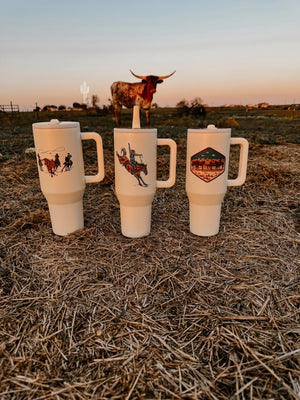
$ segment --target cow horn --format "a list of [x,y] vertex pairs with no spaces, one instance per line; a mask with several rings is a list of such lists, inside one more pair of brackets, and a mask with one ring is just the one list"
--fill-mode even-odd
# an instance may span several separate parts
[[134,74],[131,70],[129,71],[133,74],[132,75],[142,80],[146,80],[147,77],[145,76],[141,76]]
[[159,76],[159,80],[160,78],[162,80],[167,78],[173,75],[176,71],[176,70],[170,74],[166,76]]

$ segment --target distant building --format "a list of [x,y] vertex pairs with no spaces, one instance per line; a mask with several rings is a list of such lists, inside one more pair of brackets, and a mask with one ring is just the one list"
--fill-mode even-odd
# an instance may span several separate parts
[[248,104],[247,103],[246,108],[250,110],[254,108],[267,108],[269,107],[269,103],[265,102],[261,102],[263,103],[253,104]]
[[268,108],[269,107],[269,103],[265,102],[260,103],[258,104],[258,108]]
[[246,108],[250,110],[254,108],[258,108],[258,105],[248,104],[247,103]]

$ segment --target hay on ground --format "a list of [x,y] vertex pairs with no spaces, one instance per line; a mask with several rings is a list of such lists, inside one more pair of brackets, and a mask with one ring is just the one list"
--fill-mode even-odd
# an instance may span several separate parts
[[[40,190],[35,159],[28,157],[23,160],[10,159],[2,162],[1,175],[0,358],[0,399],[206,399],[213,400],[300,399],[299,243],[300,220],[299,197],[299,167],[295,160],[299,153],[299,146],[285,144],[278,146],[251,145],[247,181],[243,187],[229,189],[224,201],[219,235],[209,238],[201,238],[189,233],[188,201],[185,192],[185,154],[182,149],[178,155],[177,181],[173,188],[158,190],[153,205],[152,231],[148,237],[137,239],[124,238],[120,233],[119,206],[114,194],[113,179],[113,163],[111,151],[105,151],[106,178],[100,185],[87,185],[84,198],[85,230],[60,238],[52,233],[47,204]],[[232,169],[237,168],[237,155],[232,154]],[[166,159],[163,153],[159,158],[159,165],[165,165]],[[178,143],[184,148],[186,140],[178,138]]]

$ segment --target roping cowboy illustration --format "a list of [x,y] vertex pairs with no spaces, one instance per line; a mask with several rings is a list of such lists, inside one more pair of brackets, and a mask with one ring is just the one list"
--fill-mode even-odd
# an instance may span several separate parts
[[73,163],[72,159],[71,161],[72,155],[68,152],[67,156],[65,156],[65,161],[63,165],[63,167],[61,171],[62,173],[64,169],[68,171],[70,170],[73,164]]
[[59,159],[59,155],[57,152],[55,155],[55,159],[54,161],[55,165],[54,169],[55,167],[55,172],[57,169],[61,164]]
[[[49,158],[46,157],[42,159],[39,153],[37,153],[37,159],[39,167],[41,172],[45,172],[47,171],[51,176],[51,177],[58,176],[58,172],[61,172],[59,173],[70,171],[73,165],[73,161],[71,160],[72,156],[68,151],[67,155],[65,156],[65,160],[61,169],[59,171],[59,167],[61,167],[61,163],[60,158],[61,157],[57,151],[55,154],[53,159],[52,151],[48,150],[50,151],[43,151],[42,154],[46,154]],[[43,165],[44,166],[48,167],[46,171],[43,169]]]
[[43,171],[43,163],[40,157],[40,154],[38,154],[38,163],[41,171]]

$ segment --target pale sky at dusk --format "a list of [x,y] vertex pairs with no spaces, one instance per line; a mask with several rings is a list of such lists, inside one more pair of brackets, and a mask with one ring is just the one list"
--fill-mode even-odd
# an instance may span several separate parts
[[14,104],[31,107],[37,102],[40,107],[50,104],[71,106],[74,101],[82,102],[79,85],[85,80],[90,88],[90,95],[97,94],[101,105],[109,103],[111,83],[118,80],[132,82],[139,81],[130,74],[129,68],[139,75],[166,75],[176,70],[174,75],[159,85],[153,101],[162,106],[174,106],[184,98],[188,100],[198,97],[210,105],[258,103],[264,101],[274,104],[300,103],[300,0],[255,0],[251,1],[235,0],[159,0],[138,1],[134,0],[86,0],[81,2],[66,0],[0,0],[0,104],[8,104],[12,100]]

